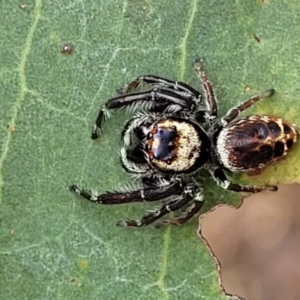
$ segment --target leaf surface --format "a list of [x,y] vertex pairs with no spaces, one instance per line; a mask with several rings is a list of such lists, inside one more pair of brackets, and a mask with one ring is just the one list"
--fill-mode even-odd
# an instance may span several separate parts
[[[91,142],[90,131],[101,105],[122,85],[142,74],[151,74],[184,81],[199,88],[192,66],[194,57],[198,55],[204,59],[204,66],[218,97],[221,115],[245,98],[274,86],[277,95],[258,104],[250,113],[274,114],[299,124],[299,55],[300,9],[297,1],[186,1],[152,1],[126,0],[104,1],[34,0],[21,4],[10,0],[1,2],[0,39],[1,64],[0,69],[0,131],[1,153],[0,162],[1,248],[0,299],[225,299],[218,284],[216,267],[204,244],[198,242],[196,219],[181,228],[169,227],[158,229],[151,227],[133,230],[120,229],[115,226],[116,221],[123,218],[138,217],[144,214],[147,206],[143,204],[106,207],[94,205],[72,195],[68,190],[68,186],[75,183],[104,192],[130,180],[121,169],[118,157],[120,133],[126,117],[121,111],[105,124],[101,142]],[[297,159],[300,150],[298,145],[286,159],[265,171],[257,180],[258,184],[299,181],[300,171]],[[203,183],[206,200],[204,212],[219,203],[238,204],[241,196],[219,189],[205,173],[201,173],[198,180]],[[73,54],[63,55],[59,49],[64,42],[71,42],[74,46]]]

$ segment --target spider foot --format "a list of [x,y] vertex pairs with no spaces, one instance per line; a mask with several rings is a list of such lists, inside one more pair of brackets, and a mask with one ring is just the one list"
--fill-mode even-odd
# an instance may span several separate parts
[[74,193],[92,202],[96,202],[97,203],[102,204],[101,195],[97,196],[95,192],[92,192],[90,193],[82,189],[76,185],[71,185],[70,187],[69,185],[69,190]]
[[203,71],[202,65],[203,61],[203,59],[198,56],[196,56],[194,60],[194,67],[197,72],[199,72]]
[[107,102],[100,110],[98,114],[98,116],[94,124],[94,125],[91,136],[92,140],[100,138],[101,134],[101,131],[102,123],[111,117],[111,114],[109,110],[108,105],[109,103]]
[[266,186],[266,189],[270,191],[277,191],[278,189],[278,187],[276,186]]
[[92,131],[91,138],[92,139],[94,140],[100,138],[101,135],[100,128],[98,128],[95,124],[94,127]]
[[116,91],[119,95],[123,95],[129,93],[133,90],[139,87],[140,83],[141,83],[139,78],[136,79],[131,82],[127,84],[126,84],[120,88],[119,87]]
[[189,220],[195,215],[199,212],[203,204],[203,197],[201,197],[201,200],[197,201],[197,199],[194,200],[196,200],[192,205],[188,207],[186,211],[184,212],[178,217],[177,218],[164,220],[164,223],[180,226],[187,222]]
[[69,190],[77,194],[80,194],[80,188],[76,185],[71,185],[70,187],[69,185]]
[[272,88],[267,90],[263,93],[264,97],[270,97],[275,93],[275,89]]
[[99,112],[98,116],[94,124],[92,132],[91,137],[93,140],[98,139],[100,136],[100,132],[101,126],[105,116],[105,110],[102,108]]
[[142,221],[136,220],[121,220],[116,223],[116,225],[119,227],[140,227],[144,225],[146,225],[141,222]]
[[201,69],[203,61],[203,60],[200,56],[196,55],[198,56],[195,56],[194,63],[195,66],[199,66]]

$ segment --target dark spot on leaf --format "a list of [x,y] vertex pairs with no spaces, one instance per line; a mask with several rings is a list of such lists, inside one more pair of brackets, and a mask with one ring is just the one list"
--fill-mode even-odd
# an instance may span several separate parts
[[256,42],[257,41],[259,44],[260,42],[260,41],[259,37],[255,34],[253,34],[253,36]]
[[61,53],[64,54],[71,54],[74,50],[74,45],[71,43],[70,42],[65,42],[67,43],[63,43],[61,46]]

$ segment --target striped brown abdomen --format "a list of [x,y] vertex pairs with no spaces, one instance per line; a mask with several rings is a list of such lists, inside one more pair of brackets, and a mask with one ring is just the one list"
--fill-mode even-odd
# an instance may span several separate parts
[[256,115],[237,120],[226,127],[221,131],[217,139],[216,148],[219,161],[224,167],[233,172],[247,172],[263,168],[267,165],[274,163],[287,154],[298,139],[298,131],[294,125],[283,119],[270,116],[260,116]]

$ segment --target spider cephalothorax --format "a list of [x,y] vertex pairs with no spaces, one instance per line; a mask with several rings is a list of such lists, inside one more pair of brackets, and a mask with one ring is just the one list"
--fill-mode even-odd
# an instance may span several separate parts
[[[296,142],[299,134],[297,128],[286,120],[272,116],[260,116],[256,115],[238,119],[239,114],[262,99],[273,95],[275,89],[270,89],[261,94],[251,97],[238,106],[232,109],[222,118],[217,119],[217,102],[210,82],[201,67],[200,60],[196,60],[195,68],[202,85],[201,93],[183,82],[177,82],[151,75],[140,77],[118,90],[119,95],[107,101],[100,111],[92,133],[92,139],[97,139],[100,135],[100,131],[103,121],[109,116],[108,109],[128,108],[133,112],[140,110],[126,123],[122,133],[123,144],[120,153],[123,169],[141,179],[140,187],[127,190],[109,192],[98,195],[87,192],[74,185],[70,187],[72,191],[91,201],[103,204],[118,204],[134,202],[153,201],[165,199],[164,205],[160,209],[145,216],[140,220],[130,220],[117,222],[121,226],[143,226],[152,223],[172,211],[178,210],[193,201],[191,205],[178,218],[163,221],[178,225],[187,221],[200,210],[204,199],[202,190],[194,179],[193,174],[202,167],[207,169],[215,180],[224,188],[230,190],[256,193],[265,190],[277,190],[277,186],[266,186],[260,187],[239,185],[230,181],[224,171],[237,172],[250,172],[259,170],[285,156]],[[143,84],[149,84],[149,90],[132,93],[133,89],[139,88]]]
[[187,173],[191,173],[203,165],[207,160],[209,156],[209,141],[208,137],[202,128],[196,123],[192,121],[172,118],[162,119],[147,129],[148,132],[143,147],[150,165],[163,172]]

